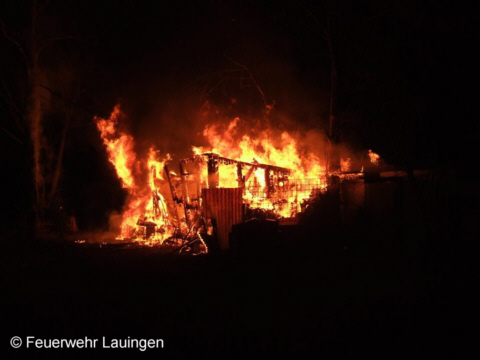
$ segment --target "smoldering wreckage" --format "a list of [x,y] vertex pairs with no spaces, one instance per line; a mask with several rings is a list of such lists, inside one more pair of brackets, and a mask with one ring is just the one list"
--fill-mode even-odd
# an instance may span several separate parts
[[[245,134],[239,142],[232,137],[239,118],[234,119],[223,134],[214,126],[207,127],[204,133],[212,147],[208,149],[192,146],[193,156],[181,159],[178,164],[178,173],[174,172],[169,154],[160,160],[159,151],[152,147],[149,152],[148,160],[141,162],[133,150],[134,142],[132,136],[118,130],[118,122],[122,115],[118,104],[108,120],[96,116],[95,120],[109,158],[124,188],[129,191],[122,215],[119,233],[114,240],[102,241],[103,246],[111,244],[162,248],[176,254],[193,255],[239,250],[252,245],[251,235],[259,230],[259,224],[271,233],[296,226],[308,208],[323,195],[335,191],[340,192],[342,221],[348,226],[353,213],[365,204],[368,183],[396,183],[406,179],[406,173],[398,171],[366,173],[362,167],[356,171],[350,171],[350,159],[342,159],[339,171],[329,173],[318,157],[310,153],[300,155],[295,139],[286,132],[281,135],[281,146],[276,146],[266,131],[254,140]],[[370,168],[375,169],[379,162],[380,156],[369,149],[368,155]],[[147,180],[139,181],[134,169],[142,163]],[[77,240],[76,244],[89,244],[89,240]]]

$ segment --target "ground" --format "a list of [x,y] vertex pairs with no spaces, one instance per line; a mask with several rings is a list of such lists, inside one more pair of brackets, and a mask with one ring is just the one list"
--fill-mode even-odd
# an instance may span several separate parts
[[318,358],[326,357],[391,356],[399,355],[442,354],[458,355],[473,345],[469,337],[476,325],[468,304],[474,299],[466,269],[444,266],[438,256],[426,259],[411,255],[361,254],[342,248],[321,249],[314,246],[253,254],[236,255],[228,253],[202,256],[171,256],[153,248],[129,249],[118,247],[80,247],[69,242],[3,249],[1,258],[2,274],[2,348],[16,358],[21,353],[29,358],[72,354],[72,350],[11,349],[9,344],[11,337],[66,338],[157,338],[164,339],[164,349],[132,350],[77,350],[78,355],[105,356],[105,352],[136,357],[140,355],[161,358],[203,358],[207,355],[222,355],[226,358],[304,358],[311,354]]

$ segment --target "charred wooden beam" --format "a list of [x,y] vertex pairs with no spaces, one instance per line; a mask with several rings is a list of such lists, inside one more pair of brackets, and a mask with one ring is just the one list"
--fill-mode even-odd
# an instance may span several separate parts
[[173,205],[175,214],[175,218],[177,222],[177,224],[180,224],[180,221],[177,207],[177,203],[179,203],[179,200],[176,194],[175,188],[171,182],[170,173],[167,165],[165,165],[164,168],[164,170],[166,174],[167,180],[169,184],[170,188],[170,190],[174,204]]
[[272,165],[264,164],[259,163],[255,161],[253,162],[248,162],[240,161],[233,159],[222,157],[217,154],[211,153],[204,153],[201,155],[207,156],[208,160],[212,157],[216,158],[218,163],[229,165],[232,164],[241,164],[245,166],[253,166],[255,170],[257,168],[273,170],[275,172],[283,173],[286,174],[290,174],[291,170],[289,169]]
[[188,191],[188,188],[186,180],[187,173],[186,173],[182,163],[181,161],[179,164],[181,180],[182,190],[183,195],[182,197],[184,208],[185,220],[188,226],[189,225],[190,225],[188,214],[188,206],[190,202]]
[[270,198],[275,191],[274,175],[274,171],[268,168],[264,171],[265,181],[266,197],[269,198]]
[[199,163],[204,161],[204,159],[203,157],[199,155],[195,155],[194,157],[180,159],[180,163],[185,164],[186,164],[190,163],[195,162]]
[[[253,166],[251,166],[245,177],[244,182],[246,183],[249,179],[255,169],[255,167]],[[253,164],[258,164],[257,160],[255,158],[253,161]]]
[[268,169],[272,170],[277,173],[277,172],[281,174],[290,175],[291,171],[290,169],[272,165],[258,163],[255,159],[251,162],[246,162],[224,157],[214,153],[204,153],[200,156],[195,156],[191,158],[185,158],[180,160],[181,163],[186,164],[192,162],[203,162],[202,156],[207,157],[207,165],[209,161],[215,159],[217,163],[217,165],[222,164],[227,165],[236,164],[240,164],[243,166],[251,166],[254,170],[258,168],[264,169]]
[[181,180],[182,190],[183,195],[182,198],[184,203],[189,203],[190,201],[189,197],[187,184],[186,177],[188,174],[185,170],[182,163],[180,161],[179,167]]
[[238,186],[239,188],[243,188],[245,185],[245,178],[243,177],[242,170],[242,164],[238,163],[237,164],[237,178]]
[[207,166],[208,174],[208,187],[211,188],[218,188],[219,186],[219,158],[220,158],[217,154],[210,153],[208,156]]
[[152,190],[152,198],[153,202],[154,214],[155,218],[159,216],[160,214],[160,210],[159,201],[160,197],[157,191],[158,190]]

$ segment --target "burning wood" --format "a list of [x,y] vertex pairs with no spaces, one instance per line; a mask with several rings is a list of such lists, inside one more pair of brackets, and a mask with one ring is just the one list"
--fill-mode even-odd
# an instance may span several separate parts
[[242,206],[240,221],[256,218],[282,219],[295,218],[297,214],[303,212],[310,202],[327,188],[327,179],[325,167],[313,153],[302,150],[293,136],[284,131],[274,142],[267,131],[257,133],[255,138],[248,135],[235,136],[238,118],[229,124],[227,130],[220,135],[218,125],[208,126],[203,133],[212,146],[208,149],[192,147],[193,156],[179,160],[179,176],[171,172],[168,163],[172,160],[168,154],[161,159],[158,151],[151,147],[147,161],[138,160],[133,148],[133,138],[117,129],[118,121],[122,115],[117,105],[109,119],[95,118],[97,126],[108,153],[109,159],[129,193],[118,238],[152,246],[157,245],[176,247],[178,251],[195,254],[208,252],[208,248],[204,239],[212,235],[212,226],[216,219],[210,219],[204,207],[204,189],[236,188],[240,190]]

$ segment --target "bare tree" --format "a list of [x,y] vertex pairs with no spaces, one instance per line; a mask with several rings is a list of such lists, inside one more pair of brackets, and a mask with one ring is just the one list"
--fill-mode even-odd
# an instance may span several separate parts
[[330,61],[329,107],[329,111],[327,131],[327,140],[326,163],[327,171],[333,171],[339,169],[339,156],[335,153],[335,149],[334,145],[340,141],[342,131],[339,116],[339,107],[338,102],[340,89],[339,80],[338,58],[339,54],[338,47],[340,43],[366,24],[371,22],[397,9],[397,5],[390,6],[367,17],[358,19],[350,23],[342,23],[338,15],[340,5],[338,0],[325,0],[320,3],[322,7],[320,11],[315,12],[310,8],[300,3],[300,5],[306,14],[306,21],[299,20],[301,24],[309,29],[321,39],[322,43],[326,45]]
[[[64,107],[64,124],[58,149],[52,146],[44,129],[47,111],[51,109],[51,100],[53,96],[60,96],[48,87],[48,75],[41,63],[41,59],[45,54],[48,48],[60,41],[74,38],[74,36],[64,35],[45,36],[41,31],[42,27],[39,20],[50,0],[43,1],[33,0],[29,10],[27,29],[22,29],[23,34],[10,31],[3,19],[0,18],[1,34],[10,47],[10,56],[14,57],[15,50],[22,63],[20,78],[25,79],[25,84],[21,87],[22,95],[12,95],[15,85],[9,84],[2,75],[3,95],[3,102],[8,104],[10,117],[15,120],[16,132],[0,124],[0,129],[10,136],[14,140],[30,148],[32,156],[32,165],[34,192],[35,231],[38,236],[45,232],[46,216],[45,211],[51,204],[56,194],[59,182],[68,127],[72,109],[65,102]],[[15,132],[29,134],[22,137],[15,135]]]
[[243,90],[249,88],[253,89],[253,95],[261,100],[264,124],[268,130],[270,126],[269,116],[275,105],[275,101],[269,101],[264,91],[257,78],[248,65],[242,63],[228,55],[224,53],[224,56],[228,61],[224,69],[222,69],[206,73],[201,76],[189,85],[191,87],[199,88],[200,92],[199,96],[201,102],[207,100],[210,95],[216,91],[223,85],[230,84],[234,84],[238,90]]

